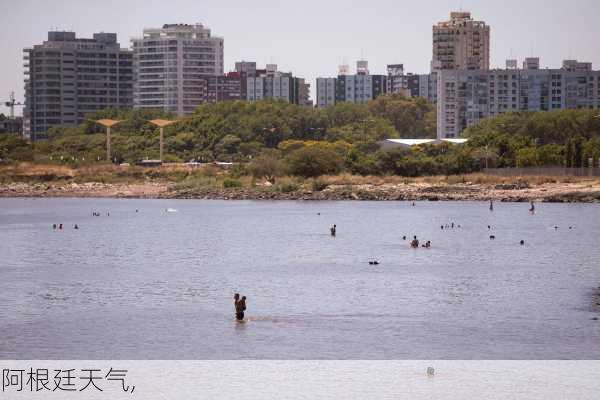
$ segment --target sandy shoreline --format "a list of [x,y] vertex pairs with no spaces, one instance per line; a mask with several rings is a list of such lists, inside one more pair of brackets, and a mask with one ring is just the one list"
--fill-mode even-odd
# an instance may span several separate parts
[[158,182],[146,182],[122,184],[112,184],[95,182],[81,183],[12,183],[0,185],[0,197],[41,197],[109,198],[170,199],[260,200],[304,200],[308,201],[327,200],[411,201],[476,201],[527,202],[531,201],[564,203],[568,202],[591,203],[600,203],[600,181],[575,183],[548,183],[537,185],[526,185],[510,184],[506,185],[464,184],[429,184],[423,183],[367,185],[330,185],[322,191],[313,191],[301,190],[290,192],[282,192],[263,187],[231,189],[213,187],[181,188],[174,183]]

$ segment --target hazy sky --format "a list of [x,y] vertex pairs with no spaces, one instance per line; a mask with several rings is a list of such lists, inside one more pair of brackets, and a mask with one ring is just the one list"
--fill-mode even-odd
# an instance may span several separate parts
[[406,72],[428,73],[431,56],[431,27],[438,21],[447,19],[451,10],[470,10],[474,17],[486,21],[491,27],[491,66],[503,66],[505,58],[522,58],[532,55],[541,57],[542,66],[559,67],[564,58],[573,58],[593,62],[595,70],[600,68],[600,0],[574,0],[558,2],[546,0],[504,0],[500,1],[478,0],[370,0],[366,1],[316,0],[293,1],[279,0],[230,0],[220,1],[184,0],[22,0],[16,1],[0,0],[0,100],[2,104],[13,89],[19,102],[23,99],[23,70],[22,49],[46,40],[48,30],[74,30],[79,37],[90,37],[95,32],[116,32],[122,47],[129,47],[129,37],[140,36],[144,27],[158,27],[165,23],[202,23],[212,29],[213,35],[225,37],[225,71],[233,69],[235,60],[255,60],[260,66],[271,62],[279,64],[279,70],[290,71],[312,83],[311,96],[314,100],[316,76],[336,76],[338,65],[345,61],[354,71],[355,61],[363,55],[369,62],[371,74],[384,74],[387,63],[404,63]]

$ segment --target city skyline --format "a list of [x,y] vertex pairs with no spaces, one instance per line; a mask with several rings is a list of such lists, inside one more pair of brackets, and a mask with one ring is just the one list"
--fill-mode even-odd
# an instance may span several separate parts
[[[260,64],[277,63],[283,71],[292,71],[295,75],[305,77],[311,85],[311,99],[315,99],[316,77],[335,75],[339,64],[352,64],[360,58],[369,60],[371,74],[385,74],[386,64],[403,63],[407,72],[428,73],[431,59],[432,26],[447,18],[450,12],[462,9],[456,1],[423,1],[416,5],[402,5],[387,1],[378,1],[350,8],[339,8],[341,3],[323,4],[310,1],[303,3],[304,7],[291,13],[288,6],[268,1],[253,3],[251,7],[241,4],[216,5],[206,8],[185,0],[170,2],[168,8],[160,2],[145,2],[140,12],[141,1],[130,1],[125,6],[111,0],[104,3],[104,8],[90,2],[63,1],[53,8],[26,0],[16,5],[0,5],[2,19],[0,48],[5,56],[0,66],[0,100],[5,101],[10,91],[14,91],[18,102],[23,100],[23,82],[22,49],[45,39],[47,30],[72,30],[83,38],[99,31],[116,32],[122,47],[130,48],[130,39],[140,36],[144,28],[170,23],[202,23],[211,27],[215,35],[225,38],[225,71],[233,70],[235,61],[250,60]],[[491,28],[491,68],[502,68],[506,58],[523,59],[531,55],[540,57],[542,67],[560,68],[562,60],[572,58],[599,64],[600,57],[589,37],[597,36],[599,28],[593,25],[600,6],[593,1],[583,0],[567,5],[556,5],[550,10],[540,1],[534,0],[517,2],[511,0],[500,5],[484,4],[480,1],[462,1],[462,8],[478,20],[484,20]],[[117,10],[110,18],[85,19],[82,13],[84,9],[87,15]],[[568,20],[571,29],[562,31],[555,28],[558,17]],[[26,14],[31,22],[26,26],[17,22]],[[6,113],[7,109],[3,106],[0,111]],[[305,31],[308,24],[312,31]],[[520,12],[513,11],[518,5]]]

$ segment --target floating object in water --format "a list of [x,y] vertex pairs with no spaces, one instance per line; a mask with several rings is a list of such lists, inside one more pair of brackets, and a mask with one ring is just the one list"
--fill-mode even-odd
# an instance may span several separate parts
[[430,376],[434,376],[435,372],[434,368],[432,367],[428,367],[427,370],[427,375]]
[[179,211],[176,209],[172,208],[169,208],[165,209],[165,212],[170,213],[176,213]]
[[523,241],[522,239],[520,242],[520,246],[521,244],[523,246],[525,243],[524,239]]

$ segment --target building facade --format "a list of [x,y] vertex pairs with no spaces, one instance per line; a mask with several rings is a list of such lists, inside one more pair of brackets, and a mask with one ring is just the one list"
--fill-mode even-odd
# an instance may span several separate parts
[[32,140],[44,139],[49,128],[60,125],[75,125],[83,122],[87,113],[91,113],[108,107],[127,108],[133,106],[133,77],[132,54],[129,50],[121,49],[115,33],[95,33],[92,38],[77,38],[75,32],[49,32],[47,41],[24,50],[25,84],[24,135]]
[[374,99],[387,92],[388,84],[386,75],[370,75],[367,61],[361,60],[357,62],[357,73],[354,75],[346,74],[347,70],[347,66],[341,66],[339,70],[345,72],[334,78],[317,78],[317,107],[324,108],[342,102],[349,102],[358,104],[362,104]]
[[134,91],[134,108],[159,109],[175,113],[180,116],[192,113],[208,96],[208,85],[207,78],[223,76],[224,42],[223,38],[212,36],[211,30],[200,24],[191,25],[185,24],[167,24],[160,28],[145,29],[142,38],[132,39],[134,57],[133,62],[135,74]]
[[485,22],[474,20],[469,12],[451,12],[450,20],[437,23],[433,28],[433,46],[432,71],[441,70],[487,70],[490,66],[490,28]]
[[207,91],[206,96],[201,102],[214,103],[224,101],[245,100],[246,95],[245,92],[245,74],[241,74],[237,72],[230,72],[225,75],[208,77],[204,79],[207,85]]
[[258,101],[266,99],[271,99],[284,101],[295,104],[303,105],[309,102],[309,85],[305,83],[304,79],[292,76],[292,73],[286,73],[278,71],[276,64],[267,64],[266,68],[261,70],[257,68],[255,76],[248,76],[246,79],[246,99],[249,101]]
[[593,71],[590,63],[565,62],[563,69],[539,69],[539,60],[537,64],[525,62],[531,69],[512,69],[460,71],[439,71],[437,112],[438,124],[437,138],[457,138],[467,128],[486,118],[517,111],[552,111],[566,109],[579,109],[583,108],[594,109],[600,108],[600,71]]
[[337,78],[317,78],[316,85],[317,85],[316,104],[318,108],[322,108],[329,107],[335,105],[336,101],[336,96]]
[[405,74],[404,69],[402,64],[387,65],[388,76],[387,74],[387,93],[398,93],[408,97],[422,97],[435,104],[437,100],[437,73],[433,72],[429,74],[415,74],[411,73]]

